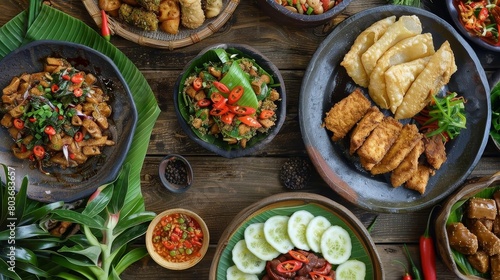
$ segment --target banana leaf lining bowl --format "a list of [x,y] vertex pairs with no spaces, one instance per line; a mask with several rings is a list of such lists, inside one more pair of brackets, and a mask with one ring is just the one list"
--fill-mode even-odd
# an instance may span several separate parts
[[[284,81],[277,67],[267,58],[257,50],[247,45],[241,44],[215,44],[204,49],[192,60],[187,65],[179,76],[175,84],[173,96],[176,114],[179,122],[183,130],[189,138],[204,148],[221,156],[228,158],[236,158],[256,153],[272,140],[278,133],[284,122],[286,114],[286,93]],[[275,113],[276,119],[275,124],[265,133],[259,132],[248,141],[245,148],[237,144],[229,144],[221,138],[208,133],[203,134],[192,127],[190,118],[192,117],[187,103],[182,96],[186,79],[198,68],[202,67],[203,64],[221,60],[219,49],[221,49],[231,57],[240,58],[248,58],[252,60],[266,73],[272,77],[270,85],[279,93],[280,97],[275,103],[278,107]],[[240,101],[244,99],[246,94],[255,94],[247,88],[240,100],[236,104],[238,105]]]
[[0,162],[11,168],[15,171],[15,182],[18,189],[21,185],[21,181],[26,174],[29,178],[28,197],[32,199],[44,202],[64,201],[69,202],[87,197],[100,186],[114,180],[120,171],[132,141],[138,116],[131,93],[127,84],[113,61],[103,54],[87,46],[66,41],[40,40],[25,45],[5,56],[0,62],[0,88],[4,88],[9,84],[13,77],[26,73],[34,73],[42,71],[44,59],[49,56],[64,58],[76,69],[90,73],[97,77],[99,87],[106,91],[111,100],[107,103],[112,106],[112,114],[108,119],[110,136],[116,145],[101,148],[101,156],[91,158],[81,165],[73,168],[64,169],[57,167],[52,167],[44,169],[51,175],[42,174],[38,169],[34,169],[30,161],[17,159],[12,153],[11,148],[13,141],[5,127],[0,127]]

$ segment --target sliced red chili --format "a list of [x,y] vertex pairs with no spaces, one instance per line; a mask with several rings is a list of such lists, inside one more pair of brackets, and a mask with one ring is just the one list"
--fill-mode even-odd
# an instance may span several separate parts
[[225,114],[221,116],[221,121],[225,123],[226,124],[230,124],[228,125],[232,124],[232,122],[234,118],[235,114],[231,112],[229,112],[225,113]]
[[243,123],[251,127],[258,128],[260,128],[262,125],[254,118],[250,116],[247,115],[245,116],[238,117],[238,121],[239,120]]
[[51,92],[53,92],[53,93],[57,91],[59,88],[60,87],[56,84],[52,84],[51,87]]
[[49,125],[47,125],[44,130],[45,133],[50,136],[53,135],[57,134],[56,133],[56,130],[54,129],[55,128]]
[[214,104],[215,103],[216,103],[222,99],[226,98],[223,95],[218,92],[213,92],[210,97],[210,98]]
[[83,92],[84,91],[80,88],[75,88],[73,92],[73,95],[74,93],[75,97],[79,97],[82,96]]
[[20,130],[24,128],[24,121],[18,118],[15,118],[13,122],[13,124],[15,128]]
[[84,78],[83,74],[84,73],[80,72],[76,74],[71,77],[71,82],[75,84],[79,84],[83,82]]
[[219,91],[222,93],[227,94],[231,93],[230,92],[229,88],[224,84],[220,82],[216,81],[214,81],[213,84],[217,89]]
[[70,159],[75,159],[76,157],[77,156],[73,153],[70,153],[69,156]]
[[260,114],[259,113],[259,118],[262,119],[267,119],[273,116],[274,115],[274,111],[270,110],[262,110]]
[[244,90],[243,86],[239,85],[233,88],[229,94],[228,98],[228,102],[229,104],[233,104],[237,102],[243,95],[244,94]]
[[487,19],[489,14],[488,8],[484,7],[480,10],[478,17],[479,21],[481,21],[481,22]]
[[215,103],[213,104],[213,108],[221,109],[225,107],[227,107],[227,98],[223,98],[221,99]]
[[324,12],[325,12],[329,9],[330,1],[331,0],[321,0]]
[[293,272],[297,271],[302,268],[303,263],[299,261],[295,260],[289,260],[279,263],[277,266],[277,271],[280,273],[286,273]]
[[309,263],[309,259],[303,254],[297,251],[291,250],[288,252],[290,256],[296,260],[306,263]]
[[214,108],[210,111],[210,115],[215,116],[220,116],[228,112],[229,110],[230,109],[226,106],[222,108]]
[[35,117],[31,117],[30,116],[29,121],[32,123],[36,122],[37,119]]
[[314,272],[310,272],[309,274],[311,278],[311,279],[316,280],[334,280],[331,277]]
[[81,142],[83,140],[84,136],[82,132],[78,131],[77,131],[74,136],[74,140],[77,142]]
[[232,106],[228,105],[229,110],[235,114],[240,115],[251,115],[255,113],[256,112],[255,108],[246,106]]
[[319,268],[317,268],[313,269],[313,272],[315,272],[319,274],[325,275],[329,274],[332,268],[332,265],[328,262],[326,262],[325,265]]
[[210,100],[205,98],[206,99],[201,99],[197,102],[198,106],[202,107],[206,107],[210,105],[211,103],[211,101]]
[[62,74],[62,79],[65,80],[70,80],[71,78],[68,74],[64,74],[63,76]]
[[198,77],[194,79],[192,83],[193,88],[197,91],[201,89],[203,85],[203,80],[199,77]]
[[44,157],[45,155],[45,150],[42,146],[38,145],[37,145],[33,147],[33,151],[35,156],[36,156],[36,158],[40,159]]

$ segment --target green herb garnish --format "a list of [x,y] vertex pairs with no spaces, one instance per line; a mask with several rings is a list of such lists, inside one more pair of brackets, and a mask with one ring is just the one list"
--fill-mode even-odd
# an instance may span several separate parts
[[492,115],[491,127],[490,132],[491,137],[496,141],[494,142],[500,143],[500,83],[497,83],[493,88],[491,92]]

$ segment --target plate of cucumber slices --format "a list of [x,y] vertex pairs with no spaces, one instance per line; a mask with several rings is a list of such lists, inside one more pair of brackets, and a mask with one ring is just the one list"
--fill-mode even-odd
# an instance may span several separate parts
[[345,207],[323,196],[309,193],[284,193],[271,196],[253,204],[241,211],[225,230],[220,238],[210,270],[209,279],[270,279],[277,276],[302,274],[311,275],[321,275],[327,277],[335,275],[336,279],[382,279],[383,273],[381,262],[372,239],[363,224]]

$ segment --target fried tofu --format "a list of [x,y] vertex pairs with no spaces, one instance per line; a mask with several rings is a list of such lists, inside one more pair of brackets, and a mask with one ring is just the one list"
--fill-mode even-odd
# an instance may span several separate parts
[[447,159],[446,154],[445,145],[441,135],[435,135],[430,138],[425,137],[425,153],[428,163],[437,171],[441,166]]
[[377,106],[372,106],[358,123],[351,134],[350,144],[349,151],[351,155],[354,154],[357,149],[362,146],[362,145],[366,139],[370,134],[380,123],[383,119],[384,115]]
[[357,151],[357,153],[363,161],[368,162],[366,163],[376,164],[381,161],[387,152],[399,136],[402,129],[402,124],[393,118],[391,117],[385,117],[382,121],[372,132],[368,137],[363,144]]
[[397,187],[401,185],[411,178],[412,175],[417,171],[418,167],[418,160],[420,156],[424,151],[424,142],[419,140],[416,145],[400,164],[391,174],[391,183],[393,187]]
[[488,255],[483,251],[477,251],[475,254],[467,256],[467,259],[472,266],[481,273],[485,273],[489,271],[490,267],[489,264],[490,260]]
[[424,193],[430,177],[433,171],[431,168],[426,165],[422,164],[418,164],[418,166],[416,172],[412,174],[412,175],[408,181],[406,181],[405,186],[408,189],[414,190],[422,194]]
[[386,173],[391,171],[398,167],[399,165],[415,146],[422,138],[422,134],[420,134],[418,129],[416,125],[412,124],[407,124],[403,126],[403,127],[399,136],[382,160],[378,163],[371,169],[371,173],[374,175]]
[[324,121],[325,126],[329,131],[333,132],[332,140],[337,141],[345,137],[349,132],[362,118],[371,107],[371,101],[363,94],[362,90],[358,88],[348,95],[348,96],[337,103],[327,112]]
[[480,249],[484,250],[489,256],[500,254],[500,239],[493,233],[486,228],[480,221],[476,221],[476,222],[470,230],[473,234],[477,236],[478,243]]

